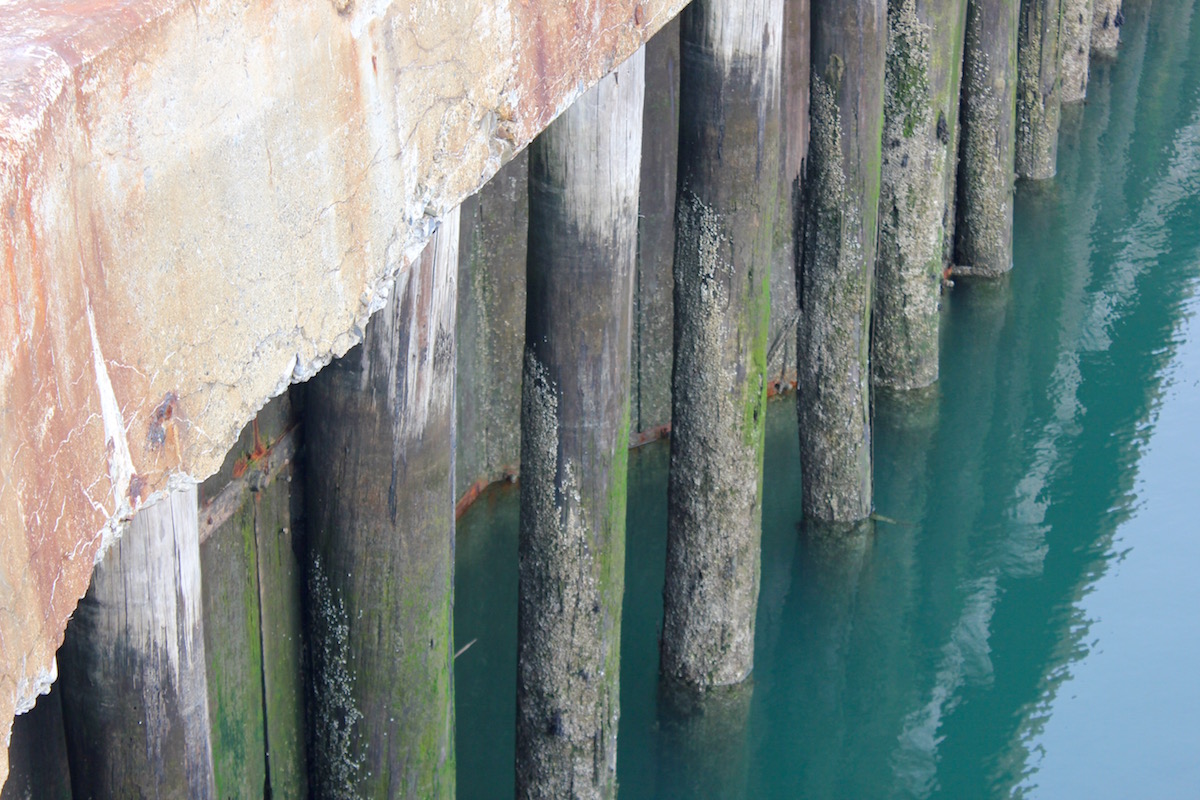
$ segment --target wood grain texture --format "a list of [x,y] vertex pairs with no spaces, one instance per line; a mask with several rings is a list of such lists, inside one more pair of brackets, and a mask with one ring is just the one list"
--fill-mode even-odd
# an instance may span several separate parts
[[215,797],[209,721],[198,530],[197,488],[194,484],[181,487],[138,513],[127,532],[97,568],[86,598],[80,602],[60,655],[63,708],[74,795],[82,797]]
[[[668,484],[668,535],[661,670],[668,679],[691,689],[741,682],[752,670],[755,611],[758,596],[762,465],[765,415],[770,287],[780,171],[780,64],[783,33],[783,0],[755,0],[749,3],[697,0],[682,14],[679,159],[677,175],[671,459]],[[729,24],[730,15],[745,14],[737,25]]]
[[1020,0],[969,0],[963,73],[961,134],[956,212],[955,273],[996,276],[1012,269],[1012,241],[1017,75],[1017,32]]
[[458,269],[459,214],[456,208],[444,217],[436,235],[414,266],[398,276],[385,308],[367,327],[363,344],[321,372],[305,389],[305,505],[309,545],[306,595],[311,654],[309,694],[311,790],[317,796],[450,798],[455,792],[452,674],[452,588],[454,537],[454,401],[456,277]]
[[870,330],[879,210],[887,8],[883,0],[814,0],[812,5],[813,61],[810,103],[810,134],[803,208],[804,239],[798,281],[799,304],[797,397],[802,478],[802,507],[805,518],[847,523],[867,517],[872,509],[870,405]]
[[573,104],[533,143],[530,153],[527,300],[521,424],[522,454],[519,556],[516,793],[517,798],[616,798],[621,618],[624,583],[626,496],[630,408],[630,338],[641,160],[645,57],[640,50]]

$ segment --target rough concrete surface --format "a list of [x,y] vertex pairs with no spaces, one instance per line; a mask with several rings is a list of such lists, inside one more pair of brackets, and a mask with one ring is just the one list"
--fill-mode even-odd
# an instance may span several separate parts
[[171,474],[201,479],[214,472],[241,429],[267,399],[352,347],[396,273],[407,268],[439,216],[477,188],[579,94],[630,54],[680,10],[685,0],[375,0],[371,2],[183,0],[13,0],[0,19],[0,529],[0,728],[48,687],[65,620],[87,587],[93,565],[136,508],[167,487]]

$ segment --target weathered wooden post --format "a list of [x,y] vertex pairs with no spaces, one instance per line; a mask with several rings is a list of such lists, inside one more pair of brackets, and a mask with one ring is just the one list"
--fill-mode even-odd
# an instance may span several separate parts
[[671,459],[668,488],[668,536],[660,668],[666,679],[697,688],[740,682],[751,672],[760,565],[761,499],[770,272],[779,175],[780,64],[783,0],[696,0],[682,13],[680,115],[674,275],[674,336]]
[[944,260],[944,221],[954,187],[957,132],[966,0],[901,0],[889,4],[878,250],[875,272],[876,284],[871,349],[872,378],[875,384],[904,390],[930,385],[938,379],[938,316]]
[[267,787],[272,798],[299,798],[308,796],[305,714],[303,610],[300,539],[292,509],[299,511],[301,480],[293,480],[296,448],[301,434],[291,399],[299,392],[287,392],[268,403],[245,429],[219,471],[200,486],[200,548],[209,705],[216,790],[221,798],[257,796]]
[[453,797],[455,789],[452,674],[452,584],[454,525],[454,399],[456,283],[459,211],[449,211],[419,259],[398,276],[387,304],[366,326],[363,343],[319,373],[308,385],[305,410],[306,502],[310,552],[308,582],[311,683],[309,698],[311,789],[319,797]]
[[80,601],[60,652],[62,701],[74,795],[78,797],[215,797],[209,723],[201,595],[197,486],[188,485],[141,509],[95,570],[87,595]]
[[456,489],[464,508],[487,485],[515,474],[521,453],[519,424],[525,305],[525,273],[528,213],[528,150],[523,151],[506,164],[476,193],[461,204],[456,338],[457,360],[456,395]]
[[955,273],[994,276],[1010,271],[1012,265],[1012,223],[1013,213],[1017,37],[1019,0],[969,0],[963,70],[961,137],[958,174]]
[[801,233],[798,226],[802,200],[801,187],[808,140],[811,24],[809,0],[784,0],[784,29],[782,45],[781,110],[779,205],[776,217],[774,258],[771,266],[769,341],[767,355],[768,391],[782,392],[795,386],[797,363],[795,330],[799,316],[796,294],[795,268],[798,257]]
[[1060,66],[1061,104],[1067,104],[1081,102],[1087,94],[1093,13],[1093,0],[1062,0],[1062,25],[1060,33]]
[[1091,40],[1091,52],[1106,57],[1116,57],[1119,41],[1119,30],[1124,22],[1124,16],[1122,10],[1122,0],[1093,0],[1093,10]]
[[1022,178],[1041,180],[1052,178],[1056,172],[1061,103],[1060,65],[1061,61],[1060,40],[1063,12],[1063,0],[1021,0],[1018,36],[1017,122],[1015,148],[1015,167],[1017,175]]
[[56,687],[49,694],[39,697],[34,708],[15,718],[8,748],[9,774],[0,791],[0,800],[71,800],[72,794],[64,727],[62,716],[61,690]]
[[809,151],[804,192],[804,242],[797,278],[801,317],[798,328],[798,403],[803,515],[810,520],[845,523],[867,518],[872,508],[869,362],[872,295],[880,189],[887,10],[885,0],[814,0],[812,7],[812,68]]
[[639,201],[638,252],[633,305],[631,373],[631,431],[651,435],[670,422],[671,408],[673,254],[675,242],[674,219],[676,186],[679,109],[680,37],[678,15],[648,41],[645,48],[646,76]]
[[532,145],[530,156],[526,334],[522,393],[516,764],[517,798],[615,798],[619,691],[621,608],[624,584],[626,486],[630,398],[629,359],[633,277],[635,268],[644,82],[644,50],[640,50],[555,120]]

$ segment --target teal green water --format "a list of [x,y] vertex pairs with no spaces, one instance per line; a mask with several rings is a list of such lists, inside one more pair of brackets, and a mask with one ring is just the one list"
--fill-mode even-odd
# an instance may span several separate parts
[[[621,798],[716,797],[792,798],[1200,797],[1200,531],[1196,512],[1200,442],[1200,325],[1194,293],[1200,277],[1200,25],[1191,0],[1127,0],[1120,58],[1093,68],[1088,105],[1064,118],[1057,180],[1017,193],[1015,270],[1008,282],[957,285],[945,302],[941,385],[926,399],[875,398],[877,523],[869,534],[832,540],[800,527],[794,410],[786,400],[770,406],[764,497],[763,572],[753,680],[745,689],[686,719],[676,715],[658,696],[656,670],[666,518],[666,446],[643,447],[631,459],[619,764]],[[458,647],[477,640],[456,662],[458,785],[462,799],[512,796],[516,605],[517,491],[504,486],[487,494],[459,524],[455,622]]]

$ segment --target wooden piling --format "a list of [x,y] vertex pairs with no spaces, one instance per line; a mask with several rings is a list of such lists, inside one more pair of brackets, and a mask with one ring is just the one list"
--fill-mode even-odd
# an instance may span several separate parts
[[695,0],[682,14],[679,160],[678,164],[674,277],[674,336],[671,459],[668,486],[668,534],[661,661],[664,678],[687,686],[700,688],[742,681],[752,669],[755,615],[758,591],[770,275],[780,163],[780,59],[783,17],[782,0]]
[[768,396],[795,388],[797,368],[796,339],[795,332],[799,314],[796,295],[795,271],[800,243],[799,221],[804,164],[807,152],[810,78],[810,0],[784,0],[784,31],[782,45],[781,111],[779,203],[775,221],[774,256],[771,267],[769,341],[767,354]]
[[62,700],[73,792],[75,797],[215,797],[209,723],[201,592],[197,488],[192,485],[171,491],[167,497],[138,511],[123,538],[114,543],[94,572],[90,588],[77,607],[60,652]]
[[9,775],[0,789],[0,800],[71,800],[72,795],[61,702],[61,691],[56,684],[50,693],[39,697],[34,708],[14,719],[8,750]]
[[876,385],[906,390],[930,385],[938,379],[938,323],[944,259],[944,223],[954,186],[959,98],[967,0],[893,0],[888,7],[888,39],[884,97],[884,123],[875,298],[871,348],[872,379]]
[[805,518],[833,522],[850,522],[868,517],[872,506],[869,371],[871,312],[881,174],[881,147],[887,18],[885,0],[814,0],[812,7],[812,67],[809,150],[804,195],[804,246],[797,276],[801,315],[798,330],[799,371],[797,396],[802,477],[802,507]]
[[364,341],[311,380],[305,395],[305,500],[309,542],[308,585],[310,652],[310,790],[318,797],[453,798],[455,789],[452,675],[452,623],[455,319],[459,214],[457,208],[446,214],[422,255],[398,276],[386,306],[365,326]]
[[520,454],[521,367],[524,341],[525,281],[528,214],[528,150],[524,150],[503,167],[480,190],[461,204],[456,339],[456,490],[462,500],[476,486],[474,495],[491,483],[510,477],[517,471]]
[[1122,0],[1093,0],[1093,9],[1091,39],[1091,53],[1110,58],[1116,56],[1119,43],[1119,30],[1125,20],[1122,9]]
[[303,628],[300,538],[292,508],[301,504],[301,480],[295,480],[294,454],[301,434],[292,400],[300,392],[292,390],[269,402],[245,429],[219,471],[200,486],[202,593],[215,782],[219,797],[244,797],[267,793],[276,800],[308,796],[303,665]]
[[1087,91],[1093,15],[1093,0],[1062,0],[1062,26],[1060,36],[1060,60],[1061,104],[1077,103],[1084,100]]
[[631,369],[631,432],[646,433],[670,423],[671,407],[673,258],[675,242],[674,220],[678,150],[680,45],[679,20],[677,16],[647,42],[645,49],[646,75],[638,217],[638,256],[634,292]]
[[630,413],[630,333],[635,262],[644,87],[644,50],[639,51],[582,97],[540,135],[530,149],[528,285],[521,424],[522,455],[519,569],[516,796],[520,798],[611,798],[616,796],[617,725],[619,713],[620,627],[624,580],[626,491]]
[[1060,47],[1064,0],[1021,0],[1018,36],[1017,122],[1014,160],[1017,176],[1040,181],[1051,178],[1056,174],[1056,167],[1062,91],[1060,75],[1061,53]]
[[961,136],[957,193],[955,273],[996,277],[1012,269],[1012,233],[1014,174],[1017,35],[1019,0],[969,0],[963,70]]

